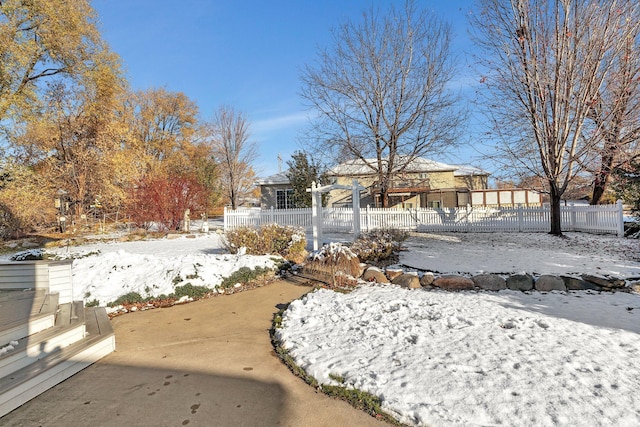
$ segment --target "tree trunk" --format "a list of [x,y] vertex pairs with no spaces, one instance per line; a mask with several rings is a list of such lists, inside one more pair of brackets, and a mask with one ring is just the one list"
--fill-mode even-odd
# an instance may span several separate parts
[[386,187],[381,189],[381,200],[382,208],[388,208],[389,200],[388,195],[388,191]]
[[601,198],[604,193],[606,180],[601,180],[601,178],[598,173],[598,175],[595,180],[592,195],[592,197],[590,201],[590,205],[597,205],[599,202]]
[[230,199],[232,210],[236,210],[237,209],[236,194],[233,188],[231,188],[230,197]]
[[561,225],[561,194],[558,190],[556,183],[550,182],[550,207],[551,219],[550,217],[551,229],[550,234],[557,236],[562,236]]
[[599,169],[596,174],[594,180],[594,186],[590,203],[592,205],[597,205],[604,193],[611,172],[614,159],[614,151],[615,147],[612,143],[608,142],[605,148],[605,152],[602,157],[601,163]]

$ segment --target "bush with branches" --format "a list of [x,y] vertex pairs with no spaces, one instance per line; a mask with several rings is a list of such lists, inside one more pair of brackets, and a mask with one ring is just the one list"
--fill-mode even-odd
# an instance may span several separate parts
[[357,255],[348,247],[339,243],[331,243],[324,246],[317,252],[312,255],[305,264],[305,270],[316,274],[329,276],[330,284],[333,288],[355,286],[356,282],[356,278],[360,276],[360,261]]
[[147,226],[151,224],[156,224],[170,230],[178,230],[183,219],[185,211],[189,209],[194,216],[197,212],[205,212],[208,195],[204,186],[191,176],[158,176],[144,178],[132,192],[129,202],[128,211],[133,221],[140,226]]
[[248,227],[241,227],[226,232],[226,245],[228,250],[232,253],[237,253],[241,248],[245,248],[247,254],[256,255],[279,255],[286,259],[295,263],[299,263],[303,261],[307,254],[306,249],[306,239],[304,230],[297,228],[286,226],[282,226],[275,224],[269,224],[258,228]]
[[357,255],[361,262],[378,263],[387,260],[402,249],[402,244],[408,236],[408,232],[395,229],[381,229],[361,234],[356,239],[351,246],[350,250]]

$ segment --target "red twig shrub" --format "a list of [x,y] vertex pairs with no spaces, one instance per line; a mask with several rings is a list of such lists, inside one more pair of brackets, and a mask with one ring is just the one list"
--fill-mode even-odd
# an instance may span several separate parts
[[185,211],[189,209],[193,218],[197,213],[206,211],[207,191],[195,178],[184,176],[162,176],[160,177],[149,177],[142,180],[132,191],[128,212],[135,223],[140,226],[147,226],[155,224],[166,229],[178,230],[183,219]]

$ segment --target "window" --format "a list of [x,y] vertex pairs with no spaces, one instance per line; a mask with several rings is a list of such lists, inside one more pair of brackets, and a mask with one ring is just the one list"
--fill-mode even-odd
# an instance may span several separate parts
[[293,189],[289,189],[285,190],[276,190],[276,209],[286,209],[293,208]]

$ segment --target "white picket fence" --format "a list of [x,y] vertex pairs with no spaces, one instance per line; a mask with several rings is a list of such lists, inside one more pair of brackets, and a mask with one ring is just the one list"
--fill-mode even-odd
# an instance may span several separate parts
[[[360,210],[360,222],[362,231],[390,228],[428,232],[550,232],[550,210],[549,206],[537,207],[519,207],[485,208],[479,207],[432,209],[392,209],[364,208]],[[561,207],[563,231],[579,231],[600,234],[615,234],[620,237],[624,235],[622,202],[616,204],[592,206],[588,205],[573,205]],[[262,210],[258,208],[243,208],[235,210],[224,209],[224,229],[228,230],[243,226],[257,226],[274,223],[304,228],[309,231],[312,226],[312,212],[310,208],[280,210],[272,209]],[[323,230],[329,232],[353,232],[353,208],[323,208]]]

